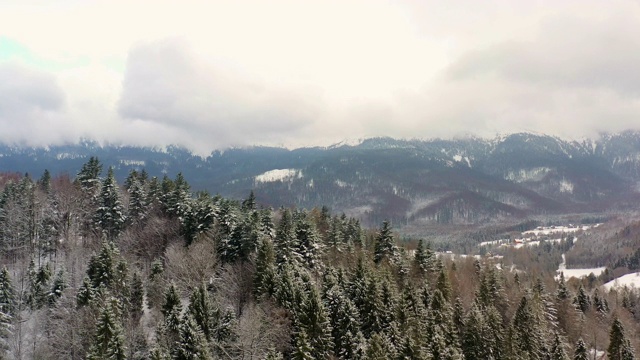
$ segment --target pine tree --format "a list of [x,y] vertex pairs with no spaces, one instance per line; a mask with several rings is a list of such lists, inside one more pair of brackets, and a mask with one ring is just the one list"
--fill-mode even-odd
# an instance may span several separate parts
[[187,312],[179,328],[179,339],[173,351],[173,359],[178,360],[206,360],[213,359],[208,349],[207,342],[205,337],[198,325],[189,312]]
[[132,317],[136,322],[139,320],[143,313],[144,290],[142,280],[136,271],[132,277],[130,285],[129,310]]
[[554,334],[554,338],[553,343],[551,349],[551,360],[569,360],[569,356],[567,354],[565,350],[565,346],[561,339],[557,331]]
[[165,300],[162,306],[161,311],[165,318],[165,323],[169,332],[177,332],[179,328],[180,323],[180,319],[182,308],[181,302],[175,285],[171,283],[168,288],[165,294]]
[[618,318],[615,318],[613,322],[611,327],[610,334],[609,346],[607,350],[608,360],[631,360],[635,359],[634,351],[625,335],[624,328],[622,324]]
[[275,253],[271,239],[264,237],[260,242],[256,259],[256,269],[253,282],[254,295],[257,297],[264,295],[273,295],[275,291],[275,278],[276,274],[275,257]]
[[397,250],[393,236],[391,231],[391,227],[388,221],[384,221],[380,230],[376,238],[375,244],[374,257],[374,262],[377,264],[381,263],[384,260],[391,261],[395,259]]
[[124,345],[124,331],[117,315],[117,306],[111,302],[107,302],[103,308],[97,323],[95,337],[87,358],[90,360],[107,359],[122,360],[126,359],[126,349]]
[[302,305],[299,321],[301,327],[309,338],[312,356],[317,359],[321,359],[328,358],[333,348],[332,333],[332,328],[324,306],[315,287],[311,286],[305,299]]
[[121,202],[114,173],[113,168],[109,168],[107,176],[102,185],[102,189],[98,198],[98,207],[94,216],[94,222],[100,231],[105,235],[108,240],[114,240],[124,228],[125,222],[124,208]]
[[54,305],[57,300],[61,297],[63,292],[67,286],[65,278],[65,274],[63,269],[60,269],[57,274],[54,280],[50,291],[48,295],[48,302],[50,306]]
[[560,300],[565,300],[570,299],[571,295],[567,287],[566,286],[564,274],[565,273],[561,272],[559,278],[558,287],[556,295],[556,298]]
[[75,181],[81,186],[83,190],[88,191],[92,194],[99,186],[100,182],[99,178],[102,171],[102,165],[97,157],[92,156],[87,163],[83,164],[80,171],[77,175]]
[[544,349],[545,341],[542,328],[538,318],[535,315],[531,304],[531,300],[525,295],[521,300],[513,320],[513,344],[517,353],[531,360],[540,360],[544,358]]
[[12,314],[14,310],[15,292],[13,288],[10,275],[5,265],[0,273],[0,312],[7,314]]
[[293,264],[297,263],[297,259],[294,259],[294,249],[296,241],[295,236],[295,229],[292,215],[290,209],[284,209],[277,230],[274,244],[276,256],[276,261],[279,267],[285,264]]
[[0,308],[0,359],[5,359],[4,354],[9,348],[8,340],[12,333],[12,317],[9,313],[4,311]]
[[128,214],[127,218],[130,224],[134,224],[142,222],[146,218],[147,214],[148,202],[148,196],[145,191],[144,185],[135,177],[131,179],[131,183],[127,188],[129,195],[129,201]]
[[588,311],[591,306],[591,301],[589,296],[586,292],[582,285],[580,285],[577,296],[576,296],[574,300],[574,304],[576,305],[577,309],[584,313]]
[[88,276],[85,276],[76,296],[77,304],[80,307],[89,305],[91,301],[95,298],[95,291]]
[[467,315],[466,321],[466,326],[462,340],[462,348],[466,359],[488,359],[492,358],[487,353],[488,348],[486,344],[488,341],[486,331],[487,331],[487,327],[485,319],[477,304],[474,304]]
[[120,254],[115,244],[103,240],[100,252],[96,255],[94,255],[90,258],[87,271],[88,276],[94,289],[104,286],[108,288],[116,281],[117,275],[116,270],[117,264],[117,260]]
[[573,360],[589,360],[588,352],[585,344],[582,338],[580,338],[576,344],[574,354]]
[[312,355],[314,350],[311,345],[309,341],[308,337],[303,330],[296,335],[293,352],[292,353],[291,358],[295,360],[313,360],[317,359]]
[[205,286],[202,285],[195,288],[191,296],[188,310],[191,315],[202,331],[207,340],[211,340],[213,333],[212,322],[215,310],[213,305]]
[[593,303],[595,310],[599,313],[604,314],[608,313],[609,309],[609,306],[607,301],[606,298],[600,296],[598,288],[596,288],[594,292],[593,299]]
[[312,222],[308,218],[306,212],[301,212],[297,219],[295,226],[296,247],[295,251],[298,255],[304,265],[308,268],[314,268],[318,265],[319,243],[319,236],[315,227]]
[[375,333],[370,337],[368,344],[365,356],[366,359],[373,360],[384,360],[393,359],[395,356],[395,350],[393,345],[383,334]]
[[340,359],[352,359],[361,356],[363,346],[364,338],[360,330],[359,314],[357,309],[351,300],[344,295],[336,284],[326,291],[325,296],[325,301],[332,330],[331,330],[334,346],[333,350],[335,355]]

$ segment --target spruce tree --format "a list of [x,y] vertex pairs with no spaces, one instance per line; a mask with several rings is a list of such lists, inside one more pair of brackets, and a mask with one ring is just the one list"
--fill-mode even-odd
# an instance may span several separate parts
[[12,285],[11,278],[6,266],[5,265],[0,273],[0,312],[7,314],[12,314],[14,310],[15,292]]
[[81,186],[83,190],[88,191],[92,194],[99,186],[100,182],[99,178],[102,171],[102,165],[97,157],[92,156],[81,168],[81,169],[77,175],[75,181]]
[[565,300],[570,299],[571,295],[567,287],[566,286],[564,274],[565,273],[561,272],[559,278],[557,293],[556,294],[556,298],[559,300]]
[[321,359],[328,358],[332,352],[333,347],[332,334],[332,328],[324,306],[315,287],[311,286],[305,299],[302,305],[301,311],[299,319],[300,326],[309,339],[312,355],[317,359]]
[[579,310],[584,313],[588,311],[591,306],[591,300],[589,296],[582,285],[580,285],[578,292],[574,300],[574,303],[578,310]]
[[309,341],[308,337],[304,331],[300,331],[296,336],[295,339],[293,351],[290,357],[295,360],[313,360],[317,359],[313,354],[314,349],[312,347]]
[[574,354],[573,360],[589,360],[589,357],[587,349],[585,344],[582,338],[580,338],[576,344]]
[[126,218],[124,212],[124,208],[121,202],[114,173],[113,168],[109,168],[107,176],[103,182],[101,191],[98,200],[98,207],[94,216],[94,222],[99,230],[105,235],[108,240],[115,240],[124,227]]
[[129,299],[130,313],[134,321],[138,321],[143,314],[143,310],[144,290],[142,280],[136,271],[134,273],[131,280],[130,287],[130,295]]
[[54,305],[57,300],[61,297],[63,292],[67,286],[64,270],[60,269],[57,274],[54,280],[50,291],[48,295],[48,302],[50,306]]
[[565,350],[565,346],[561,339],[560,340],[560,336],[556,331],[554,334],[554,338],[550,353],[550,359],[553,360],[569,360],[569,356],[567,354]]
[[274,244],[276,256],[276,262],[278,266],[282,266],[285,264],[293,264],[297,263],[297,259],[293,258],[295,257],[294,249],[296,241],[295,236],[295,229],[292,214],[289,209],[284,209],[277,229]]
[[276,274],[275,253],[273,246],[273,242],[267,237],[263,237],[259,244],[256,260],[256,270],[254,275],[253,286],[254,295],[258,298],[264,295],[273,295],[275,291],[275,278]]
[[205,286],[201,285],[194,289],[190,299],[190,303],[188,309],[189,312],[202,331],[207,340],[211,340],[213,333],[212,322],[215,310],[214,307]]
[[0,359],[5,359],[5,354],[9,347],[8,339],[9,339],[12,333],[12,317],[9,313],[4,311],[0,308]]
[[609,345],[607,350],[608,360],[631,360],[635,359],[634,351],[625,335],[624,327],[618,318],[615,318],[613,322],[611,327],[610,334]]
[[179,336],[178,341],[173,351],[173,359],[178,360],[208,360],[213,359],[209,351],[206,339],[200,328],[189,312],[187,312],[179,327]]
[[397,254],[397,250],[391,229],[391,227],[388,221],[384,221],[380,230],[379,231],[375,241],[374,260],[375,263],[378,264],[384,260],[391,261],[395,260]]
[[531,360],[540,360],[544,358],[544,347],[545,341],[543,331],[538,319],[535,315],[531,304],[531,300],[525,295],[521,300],[513,319],[513,344],[517,353],[521,354]]
[[108,301],[103,307],[96,326],[96,331],[93,343],[87,357],[90,360],[100,360],[105,359],[122,360],[126,359],[126,349],[124,345],[124,331],[117,314],[117,305]]

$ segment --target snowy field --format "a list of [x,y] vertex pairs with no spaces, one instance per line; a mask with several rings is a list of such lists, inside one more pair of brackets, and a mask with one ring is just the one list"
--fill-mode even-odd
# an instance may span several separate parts
[[610,281],[603,285],[607,291],[614,287],[622,287],[626,286],[631,287],[640,288],[640,272],[636,272],[622,276],[611,281]]
[[578,232],[576,231],[587,230],[600,226],[602,224],[596,224],[592,226],[588,225],[576,226],[556,226],[540,228],[523,232],[522,235],[537,235],[535,236],[544,235],[567,233]]
[[597,277],[605,271],[606,267],[589,268],[577,269],[566,269],[566,259],[564,254],[562,254],[562,262],[559,266],[558,271],[557,269],[558,277],[561,272],[564,273],[564,277],[567,279],[572,277],[579,278],[585,277],[592,273]]
[[255,181],[258,183],[264,183],[289,180],[295,178],[302,178],[302,174],[301,171],[294,169],[275,169],[266,172],[255,177]]

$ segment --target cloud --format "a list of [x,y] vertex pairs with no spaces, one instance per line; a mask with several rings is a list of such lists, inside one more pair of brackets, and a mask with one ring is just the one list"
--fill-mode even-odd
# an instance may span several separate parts
[[73,132],[65,121],[63,114],[65,106],[65,95],[54,77],[49,74],[10,63],[0,64],[0,126],[2,130],[0,134],[0,141],[11,144],[38,145],[55,141],[60,141],[64,138],[73,138]]
[[170,128],[186,130],[191,136],[190,143],[205,143],[210,147],[223,147],[275,141],[294,135],[318,120],[322,112],[322,95],[315,89],[308,87],[280,87],[276,84],[263,82],[256,78],[249,78],[229,68],[202,61],[185,41],[180,39],[170,39],[136,46],[129,54],[118,111],[122,118],[132,121],[142,121]]
[[405,112],[402,116],[420,118],[424,129],[446,124],[446,130],[435,130],[440,136],[461,133],[489,136],[498,132],[531,131],[547,133],[573,138],[640,127],[640,76],[635,69],[640,61],[640,40],[634,35],[640,33],[637,7],[635,12],[610,11],[597,18],[576,17],[569,15],[547,17],[541,22],[535,35],[526,39],[513,39],[463,53],[445,69],[435,81],[404,103]]
[[350,138],[385,136],[417,138],[448,137],[464,134],[486,136],[515,131],[537,131],[571,138],[640,127],[640,75],[635,68],[640,61],[640,2],[635,0],[515,1],[432,0],[387,0],[306,1],[276,0],[266,3],[259,0],[218,1],[186,0],[186,4],[159,0],[150,14],[145,0],[80,2],[67,0],[48,4],[45,12],[18,0],[0,4],[0,21],[10,54],[0,59],[21,65],[19,70],[4,71],[2,77],[24,85],[4,85],[5,98],[0,100],[0,121],[12,129],[0,135],[0,141],[50,144],[83,136],[106,142],[156,146],[180,144],[204,155],[217,148],[257,144],[295,146],[326,145]]

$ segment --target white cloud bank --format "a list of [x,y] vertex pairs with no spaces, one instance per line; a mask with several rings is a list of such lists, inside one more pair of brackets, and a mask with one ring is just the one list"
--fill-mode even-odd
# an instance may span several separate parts
[[82,136],[104,141],[146,145],[182,144],[204,155],[215,148],[241,145],[262,144],[295,146],[329,144],[347,138],[382,136],[430,138],[470,134],[492,137],[496,132],[535,131],[568,137],[593,136],[600,132],[640,127],[640,76],[634,67],[640,60],[640,3],[634,0],[594,1],[454,1],[319,1],[156,1],[6,1],[0,4],[0,73],[0,142],[34,145],[72,141]]

